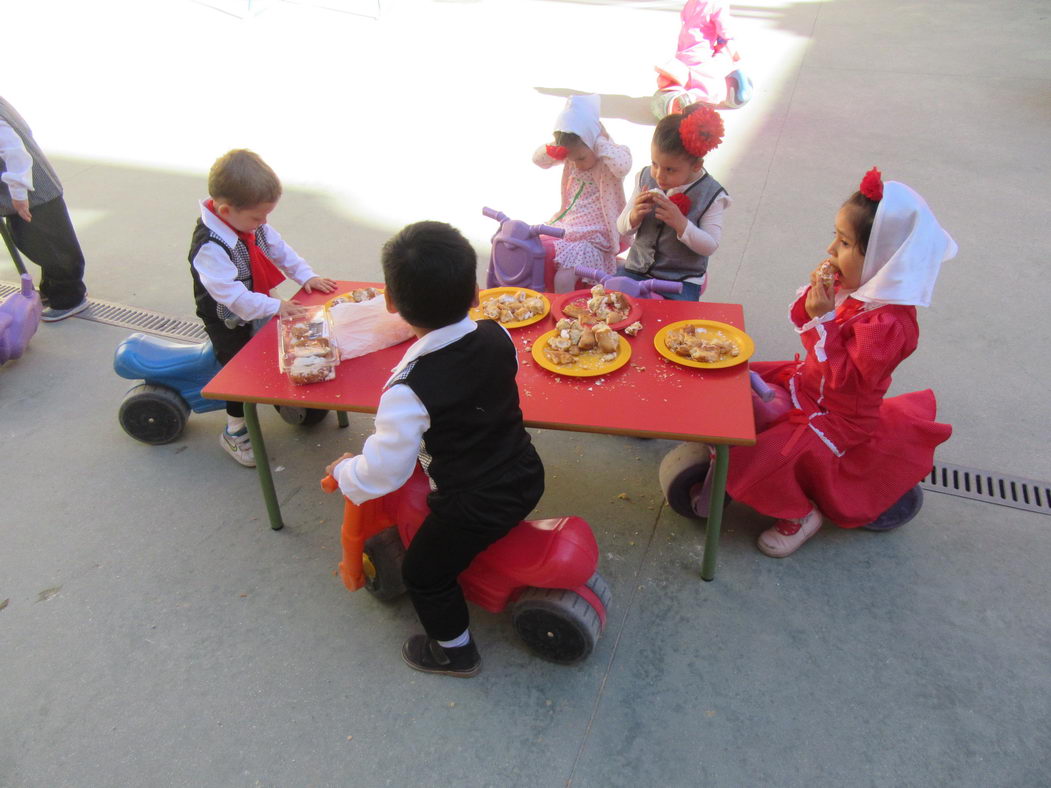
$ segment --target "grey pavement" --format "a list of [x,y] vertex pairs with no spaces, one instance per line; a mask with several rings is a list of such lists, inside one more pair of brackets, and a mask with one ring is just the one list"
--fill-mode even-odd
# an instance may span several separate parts
[[[738,504],[728,507],[716,581],[699,580],[705,526],[668,511],[657,483],[657,467],[670,442],[534,430],[549,482],[537,515],[580,514],[593,525],[614,599],[607,628],[590,660],[572,669],[537,660],[515,637],[508,616],[472,611],[485,669],[470,682],[413,673],[400,662],[399,646],[418,626],[406,599],[387,604],[345,590],[338,578],[340,502],[317,487],[324,464],[369,435],[369,417],[299,429],[260,408],[287,528],[269,530],[255,474],[232,463],[217,446],[222,413],[195,414],[176,443],[152,448],[128,438],[115,418],[128,382],[112,373],[112,353],[127,331],[77,318],[40,328],[24,358],[0,367],[0,665],[0,786],[640,786],[1051,786],[1051,593],[1049,517],[930,492],[919,518],[886,535],[826,528],[793,557],[779,561],[758,554],[754,539],[770,522]],[[495,225],[479,213],[485,204],[530,221],[544,221],[557,205],[558,177],[529,163],[568,94],[601,93],[607,129],[647,163],[653,64],[673,52],[679,1],[404,0],[84,2],[40,0],[4,6],[4,96],[26,116],[59,170],[87,258],[90,296],[191,319],[193,307],[185,254],[209,164],[229,147],[251,146],[275,166],[287,189],[272,222],[325,276],[377,280],[379,245],[405,222],[438,217],[462,227],[483,256]],[[735,199],[706,300],[742,302],[759,358],[790,358],[799,345],[784,316],[793,291],[823,254],[836,208],[871,165],[919,190],[960,246],[921,317],[921,348],[897,371],[893,393],[932,386],[954,437],[937,451],[939,461],[1049,481],[1048,247],[1051,1],[762,0],[733,7],[758,90],[752,103],[726,115],[727,140],[707,162]],[[0,280],[16,280],[5,257]]]

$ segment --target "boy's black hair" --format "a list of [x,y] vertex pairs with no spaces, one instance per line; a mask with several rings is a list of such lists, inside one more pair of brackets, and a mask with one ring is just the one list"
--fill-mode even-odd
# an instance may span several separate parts
[[683,120],[695,111],[699,105],[694,104],[686,107],[682,113],[675,113],[667,115],[659,121],[655,128],[652,140],[658,150],[665,154],[682,156],[692,160],[699,160],[703,162],[703,157],[697,157],[687,151],[683,144],[680,134],[680,126]]
[[867,197],[858,190],[843,203],[844,207],[849,206],[853,209],[847,212],[847,216],[853,228],[858,247],[862,255],[866,254],[872,227],[878,206],[880,202]]
[[392,302],[402,316],[410,325],[431,330],[455,323],[467,314],[475,295],[477,258],[474,249],[457,229],[446,223],[434,221],[421,221],[407,226],[385,243],[382,252],[382,264],[386,289]]

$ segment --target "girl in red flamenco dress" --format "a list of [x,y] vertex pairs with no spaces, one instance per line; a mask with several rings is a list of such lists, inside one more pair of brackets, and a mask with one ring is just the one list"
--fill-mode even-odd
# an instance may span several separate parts
[[917,348],[919,332],[915,307],[928,306],[941,263],[955,256],[958,246],[942,228],[921,196],[900,182],[881,183],[879,171],[873,168],[838,212],[828,258],[810,274],[810,283],[793,303],[789,316],[807,352],[803,360],[753,363],[752,367],[775,392],[775,400],[757,408],[757,444],[731,449],[727,489],[734,499],[779,520],[757,538],[759,550],[772,557],[787,557],[818,531],[825,517],[840,527],[853,528],[872,523],[931,471],[935,447],[950,438],[951,426],[934,421],[937,402],[931,389],[884,399],[894,369]]

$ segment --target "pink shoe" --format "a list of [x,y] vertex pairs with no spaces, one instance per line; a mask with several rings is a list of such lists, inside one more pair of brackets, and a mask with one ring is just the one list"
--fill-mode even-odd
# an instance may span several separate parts
[[778,520],[774,526],[761,533],[757,541],[758,549],[766,555],[777,558],[782,558],[792,554],[820,529],[823,519],[816,507],[801,520]]

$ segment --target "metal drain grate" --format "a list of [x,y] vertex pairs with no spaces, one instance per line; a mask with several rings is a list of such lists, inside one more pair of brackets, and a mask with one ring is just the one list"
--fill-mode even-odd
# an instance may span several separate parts
[[931,472],[921,483],[923,489],[1019,509],[1051,515],[1051,484],[997,473],[943,463],[936,463]]
[[[148,310],[135,308],[96,299],[89,299],[89,308],[74,317],[81,318],[101,323],[140,331],[190,343],[206,342],[207,336],[201,323],[182,320],[166,315]],[[0,298],[5,298],[9,295],[20,290],[20,286],[0,281]]]

